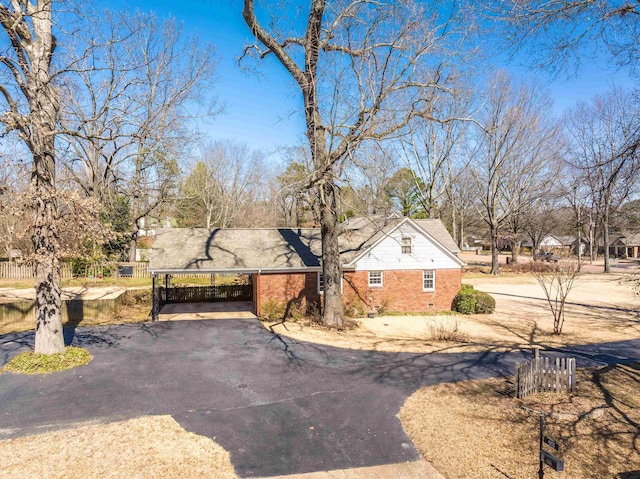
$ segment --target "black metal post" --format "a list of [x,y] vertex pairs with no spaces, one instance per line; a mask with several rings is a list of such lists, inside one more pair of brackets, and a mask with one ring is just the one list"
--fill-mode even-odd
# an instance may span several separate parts
[[152,317],[152,321],[156,322],[158,315],[158,294],[156,288],[156,276],[154,273],[152,276],[152,311],[151,313]]
[[540,423],[539,446],[539,464],[538,479],[544,479],[544,465],[542,452],[543,448],[544,428],[545,425],[544,420],[544,412],[540,412]]

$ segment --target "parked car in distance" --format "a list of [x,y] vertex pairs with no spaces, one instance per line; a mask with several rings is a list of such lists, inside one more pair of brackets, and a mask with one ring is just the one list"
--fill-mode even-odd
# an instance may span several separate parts
[[536,261],[557,262],[560,260],[559,255],[551,253],[552,252],[546,252],[542,251],[544,252],[535,253],[533,256],[533,260]]

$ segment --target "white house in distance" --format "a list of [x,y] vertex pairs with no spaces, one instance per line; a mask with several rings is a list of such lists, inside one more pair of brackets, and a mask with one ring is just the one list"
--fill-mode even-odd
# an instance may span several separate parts
[[[577,254],[578,240],[576,236],[569,236],[550,234],[544,237],[540,242],[539,247],[540,250],[554,253],[567,255],[570,254]],[[585,237],[580,239],[580,254],[584,255],[588,248],[588,242]],[[533,245],[530,239],[522,243],[523,247],[533,248]]]

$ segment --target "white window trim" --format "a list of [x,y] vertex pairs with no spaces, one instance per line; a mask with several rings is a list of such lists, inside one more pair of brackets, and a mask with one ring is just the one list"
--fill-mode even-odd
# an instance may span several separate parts
[[[401,239],[401,254],[404,255],[409,255],[413,254],[413,242],[411,237],[409,236],[403,236]],[[408,247],[409,251],[408,252],[404,252],[404,247]],[[403,241],[408,240],[409,245],[405,245]]]
[[[368,287],[373,288],[382,288],[384,284],[384,272],[382,271],[377,270],[373,271],[369,271],[367,272],[368,280]],[[373,284],[371,282],[371,273],[380,273],[380,282],[378,285],[377,283]]]
[[[422,280],[423,292],[435,292],[436,288],[436,270],[431,269],[433,270],[423,270]],[[425,275],[428,271],[432,273],[433,287],[431,288],[425,288]]]

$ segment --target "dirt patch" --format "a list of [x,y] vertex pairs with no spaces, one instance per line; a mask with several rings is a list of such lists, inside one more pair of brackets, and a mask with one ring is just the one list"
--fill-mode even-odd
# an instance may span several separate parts
[[227,452],[212,440],[185,431],[169,415],[139,418],[105,425],[87,425],[70,430],[59,431],[16,439],[0,441],[0,456],[2,460],[2,478],[46,477],[51,478],[71,478],[90,477],[113,478],[147,478],[170,477],[193,478],[207,477],[224,479],[237,478]]
[[[328,330],[313,324],[300,322],[266,323],[275,332],[295,339],[346,348],[367,350],[414,352],[451,352],[519,349],[523,347],[556,347],[633,339],[640,337],[640,300],[626,280],[627,275],[600,275],[588,274],[577,278],[575,289],[569,294],[563,335],[553,335],[553,319],[541,287],[530,275],[487,277],[466,279],[462,282],[473,284],[476,289],[490,293],[497,300],[494,314],[477,315],[415,316],[386,316],[356,319],[354,329],[343,331]],[[456,328],[458,334],[449,341],[441,341],[432,333],[442,327],[449,330]]]
[[521,403],[503,394],[506,381],[497,379],[446,384],[421,389],[408,399],[400,413],[400,418],[407,432],[424,457],[450,479],[475,479],[496,478],[529,479],[538,475],[538,415],[521,407],[523,405],[531,410],[543,410],[547,415],[547,434],[559,442],[561,456],[565,463],[565,472],[556,473],[546,468],[544,477],[572,479],[640,478],[640,395],[636,393],[640,387],[640,363],[579,371],[576,393],[572,395],[539,394],[528,397]]

